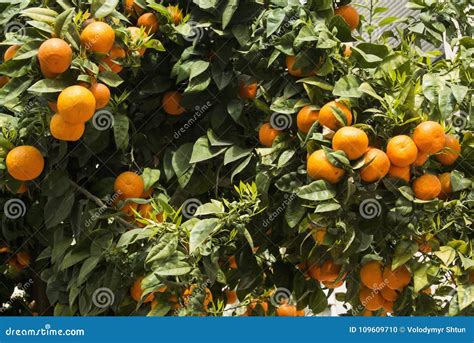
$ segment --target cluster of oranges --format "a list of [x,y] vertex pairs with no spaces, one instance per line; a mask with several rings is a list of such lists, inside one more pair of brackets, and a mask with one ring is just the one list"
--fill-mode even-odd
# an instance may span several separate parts
[[[404,135],[398,135],[391,138],[388,142],[385,152],[380,149],[369,146],[369,137],[364,131],[351,125],[353,120],[352,112],[342,101],[331,101],[322,107],[319,111],[312,106],[304,106],[297,115],[297,127],[303,133],[307,133],[316,121],[333,131],[332,144],[333,150],[342,150],[350,161],[364,159],[364,166],[360,171],[360,177],[362,181],[369,183],[378,181],[386,176],[401,179],[408,183],[411,179],[412,167],[422,167],[432,154],[439,163],[447,166],[452,165],[460,155],[461,146],[457,138],[449,134],[445,134],[443,127],[438,123],[431,121],[422,122],[415,129],[412,136]],[[451,193],[450,176],[449,172],[439,176],[425,174],[413,180],[412,187],[415,196],[422,200],[431,200],[437,197],[445,198]],[[307,173],[313,180],[324,180],[333,184],[340,182],[346,174],[346,170],[331,163],[324,150],[320,149],[309,155],[307,161]],[[259,130],[259,138],[262,145],[272,146],[274,139],[282,132],[271,127],[270,123],[264,123]]]
[[[359,292],[359,299],[362,305],[369,311],[377,311],[383,308],[388,313],[393,313],[393,305],[403,290],[411,281],[411,275],[405,264],[393,270],[390,266],[384,266],[378,261],[370,261],[362,266],[359,275],[362,286]],[[364,315],[372,315],[367,312]]]
[[345,272],[341,277],[340,274],[342,269],[342,265],[336,264],[332,259],[328,259],[321,264],[314,264],[310,265],[307,271],[308,275],[313,279],[317,281],[322,283],[326,288],[332,289],[340,287],[343,284],[347,274]]
[[[12,256],[7,260],[7,264],[17,272],[29,266],[31,262],[31,257],[29,253],[24,251],[21,251]],[[11,251],[10,250],[7,246],[2,246],[4,247],[0,247],[0,254],[7,254]]]

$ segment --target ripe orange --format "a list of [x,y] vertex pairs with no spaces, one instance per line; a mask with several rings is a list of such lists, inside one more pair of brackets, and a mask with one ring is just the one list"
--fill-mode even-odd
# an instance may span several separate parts
[[142,26],[146,28],[146,32],[149,34],[153,34],[156,33],[159,27],[159,23],[157,18],[155,14],[154,14],[150,12],[148,13],[143,14],[138,18],[137,23],[137,24],[140,28]]
[[351,57],[352,53],[352,50],[350,45],[349,44],[345,44],[344,46],[344,50],[343,53],[344,57],[348,58]]
[[319,244],[322,244],[326,235],[327,229],[325,228],[319,228],[314,230],[313,231],[312,236],[315,242]]
[[308,133],[312,126],[317,120],[318,122],[319,115],[319,111],[315,110],[313,106],[306,106],[301,109],[300,110],[297,115],[297,126],[300,131],[304,133]]
[[369,140],[367,134],[363,131],[357,128],[349,126],[345,126],[338,130],[333,137],[332,146],[334,150],[341,150],[345,152],[349,160],[355,160],[363,156],[363,155],[368,149],[369,144]]
[[231,290],[227,290],[226,293],[226,299],[227,299],[226,303],[229,304],[234,304],[236,303],[238,298],[237,295],[236,291]]
[[[319,122],[323,125],[329,128],[334,131],[336,131],[340,128],[344,126],[350,126],[352,123],[352,114],[350,110],[343,103],[336,101],[331,101],[322,107],[320,111],[319,118]],[[345,116],[346,123],[344,124],[337,119],[341,116]]]
[[344,282],[344,280],[340,280],[338,281],[324,281],[322,282],[325,287],[329,289],[334,289],[342,286]]
[[296,77],[306,77],[315,75],[315,71],[313,70],[308,72],[304,72],[303,69],[293,67],[295,63],[296,57],[292,55],[290,56],[286,56],[286,61],[285,59],[287,69],[289,74]]
[[433,154],[439,152],[445,145],[446,139],[445,134],[443,128],[439,123],[432,121],[427,121],[419,124],[415,129],[413,135],[413,139],[419,150],[427,154]]
[[334,282],[337,278],[343,266],[335,264],[333,260],[329,259],[328,259],[320,266],[321,279],[320,281]]
[[66,71],[70,66],[72,59],[72,50],[68,43],[61,39],[57,38],[51,38],[42,43],[39,48],[38,53],[38,59],[43,73],[47,78],[51,78],[55,74],[60,74]]
[[411,280],[411,275],[405,265],[403,265],[392,271],[390,266],[385,267],[383,273],[383,278],[385,283],[387,287],[393,290],[398,290],[403,288],[409,284]]
[[118,193],[122,199],[133,198],[138,198],[143,193],[144,189],[144,182],[141,176],[135,173],[136,172],[127,171],[120,174],[116,179],[114,183],[114,191]]
[[405,167],[399,167],[392,165],[391,165],[388,173],[391,177],[400,179],[405,181],[405,182],[409,183],[410,179],[410,168],[409,166]]
[[40,151],[35,147],[27,145],[24,145],[13,148],[7,155],[5,160],[8,173],[16,180],[25,181],[29,181],[37,178],[42,172],[44,168],[44,159]]
[[460,155],[461,150],[461,146],[458,139],[452,135],[448,134],[444,137],[446,138],[445,146],[443,150],[439,154],[435,155],[436,160],[437,160],[443,165],[451,165],[457,160]]
[[112,27],[105,22],[95,21],[86,26],[82,32],[80,36],[81,43],[85,47],[87,51],[96,52],[106,54],[111,50],[114,44],[115,40],[115,33]]
[[175,91],[167,91],[163,96],[162,101],[162,105],[163,109],[167,114],[174,115],[180,115],[184,113],[186,111],[184,107],[181,106],[182,95],[179,92]]
[[397,291],[392,289],[387,286],[384,286],[381,290],[381,294],[384,299],[390,301],[394,301],[398,298],[399,294],[398,295]]
[[[103,62],[108,65],[111,71],[115,73],[119,73],[123,69],[122,65],[115,62],[115,61],[120,62],[120,59],[122,59],[126,57],[126,53],[124,49],[117,45],[115,45],[110,51],[109,55],[103,58],[102,61]],[[100,64],[99,69],[101,72],[107,70],[101,65]]]
[[437,197],[440,193],[442,188],[440,180],[434,175],[429,174],[425,174],[417,178],[413,181],[412,188],[417,198],[423,200],[431,200]]
[[280,305],[276,310],[277,317],[278,316],[297,316],[297,310],[296,306],[288,304],[282,304],[284,305]]
[[228,265],[230,269],[237,269],[238,267],[235,256],[234,257],[233,255],[228,257]]
[[40,68],[41,72],[46,79],[54,79],[59,75],[58,73],[54,73],[50,71],[45,67],[41,64],[40,63]]
[[342,17],[349,27],[352,30],[356,29],[359,25],[360,20],[358,12],[355,8],[350,5],[345,5],[340,7],[335,10],[335,15],[338,15]]
[[[18,194],[22,194],[26,192],[28,189],[26,182],[21,182],[18,188],[14,189],[13,190],[10,186],[6,185],[6,187],[10,192]],[[0,248],[0,254],[2,251],[0,246]]]
[[19,264],[23,267],[25,267],[29,266],[31,261],[31,257],[29,253],[22,251],[16,254],[16,259]]
[[145,199],[150,198],[153,194],[154,190],[153,187],[151,187],[146,190],[144,190],[144,191],[140,197]]
[[135,216],[135,213],[138,209],[138,203],[132,202],[126,202],[120,209],[121,212],[126,214],[128,217],[132,217]]
[[247,310],[247,314],[250,315],[257,309],[257,306],[262,309],[264,314],[267,314],[268,310],[268,302],[259,300],[252,300],[252,302],[248,305]]
[[440,182],[441,186],[441,191],[438,196],[441,199],[447,199],[450,195],[452,191],[451,182],[451,174],[448,172],[437,176]]
[[156,216],[156,218],[154,218],[154,210],[152,205],[148,203],[149,204],[140,204],[138,207],[138,212],[143,218],[150,219],[155,219],[160,222],[161,222],[162,218],[160,213],[159,212]]
[[361,316],[373,316],[373,315],[372,311],[365,309],[361,314]]
[[337,167],[330,163],[323,149],[321,149],[316,151],[311,154],[307,161],[307,172],[310,177],[315,180],[323,179],[333,184],[338,183],[343,178],[345,174],[345,170]]
[[378,289],[382,288],[384,280],[383,279],[383,268],[382,264],[378,261],[372,260],[374,261],[370,261],[363,265],[359,273],[360,279],[363,284],[370,289]]
[[380,292],[371,290],[371,289],[364,287],[360,289],[359,295],[359,299],[362,305],[367,309],[371,311],[376,311],[383,307],[383,305],[385,301],[383,297],[381,296]]
[[65,88],[59,95],[57,103],[58,111],[65,121],[72,124],[77,124],[86,122],[94,115],[96,107],[96,101],[94,96],[91,91],[84,87],[77,85],[76,85]]
[[19,45],[13,45],[9,47],[8,47],[5,52],[4,55],[4,62],[5,62],[11,59],[15,56],[16,52],[22,47]]
[[418,167],[419,167],[425,164],[429,157],[429,155],[418,150],[417,157],[415,161],[413,162],[413,166]]
[[124,8],[127,13],[135,17],[143,13],[145,11],[137,4],[136,4],[134,0],[124,0]]
[[93,95],[96,101],[96,109],[100,109],[104,107],[109,103],[111,94],[109,88],[105,85],[101,83],[94,83],[89,89],[90,91]]
[[315,264],[309,266],[307,272],[309,276],[313,279],[321,282],[322,277],[321,274],[321,269],[319,265]]
[[387,145],[387,156],[389,157],[391,164],[400,167],[406,167],[411,165],[417,159],[418,151],[417,146],[409,136],[404,135],[400,135],[394,137],[390,139]]
[[10,80],[9,77],[2,75],[0,75],[0,88],[1,88],[6,85],[9,81]]
[[366,182],[374,182],[379,180],[385,176],[389,172],[390,166],[390,161],[387,155],[382,151],[378,149],[374,148],[370,148],[365,154],[365,164],[370,163],[361,170],[360,175],[362,180]]
[[178,25],[182,22],[183,18],[183,14],[181,9],[180,9],[178,5],[174,6],[170,5],[166,7],[168,8],[167,9],[169,14],[172,22],[174,25]]
[[84,133],[85,127],[84,123],[73,124],[67,123],[69,122],[64,121],[63,117],[58,114],[54,114],[51,120],[50,125],[50,129],[51,135],[55,138],[59,140],[66,141],[76,141],[80,139]]
[[[136,27],[127,27],[127,30],[130,34],[131,41],[133,46],[137,46],[140,42],[140,40],[144,40],[147,36],[146,32],[142,32],[140,28]],[[141,47],[138,51],[141,56],[143,56],[146,50],[146,48],[145,47]]]
[[393,313],[394,311],[393,309],[394,303],[395,302],[391,301],[385,300],[383,306],[384,310],[388,313]]
[[282,132],[278,130],[271,127],[270,123],[265,123],[260,127],[259,132],[259,138],[260,144],[261,144],[267,147],[272,147],[273,143],[273,142],[278,135]]
[[247,84],[241,82],[239,88],[239,94],[242,99],[247,99],[251,100],[256,98],[257,90],[259,85],[255,82]]
[[[142,285],[141,285],[144,278],[145,277],[138,277],[133,284],[130,289],[130,294],[133,300],[137,302],[139,302],[142,296]],[[147,296],[143,301],[143,303],[153,302],[154,297],[153,293],[151,293],[147,295]]]

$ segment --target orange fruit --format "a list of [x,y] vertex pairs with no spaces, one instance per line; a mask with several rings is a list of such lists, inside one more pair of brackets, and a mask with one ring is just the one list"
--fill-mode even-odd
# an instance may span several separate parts
[[374,148],[370,148],[365,154],[364,160],[367,165],[361,170],[360,175],[362,180],[366,182],[374,182],[379,180],[385,176],[389,172],[390,166],[390,161],[387,155],[382,151],[378,149]]
[[343,53],[344,57],[348,58],[351,57],[352,53],[352,50],[350,45],[346,44],[344,45],[344,49]]
[[[350,110],[343,103],[336,101],[331,101],[322,107],[319,114],[319,122],[323,125],[329,128],[334,131],[336,131],[344,126],[350,126],[352,122],[352,114]],[[345,117],[346,123],[344,124],[337,119],[341,114]]]
[[322,279],[321,273],[321,269],[319,265],[315,264],[314,264],[310,266],[309,265],[307,273],[313,279],[321,282],[321,277]]
[[383,273],[383,278],[386,286],[393,290],[399,290],[404,288],[410,283],[411,279],[411,275],[405,265],[403,265],[392,271],[390,266],[385,267]]
[[448,172],[437,176],[440,182],[441,186],[441,191],[438,196],[441,199],[447,199],[450,195],[452,191],[451,182],[451,174]]
[[267,122],[262,125],[259,130],[259,138],[260,144],[261,144],[267,147],[272,147],[274,139],[282,132],[279,130],[275,129]]
[[305,316],[305,310],[303,309],[301,310],[297,310],[296,312],[296,316]]
[[338,15],[342,17],[347,24],[351,30],[355,30],[359,25],[360,19],[358,11],[353,7],[350,5],[345,5],[340,7],[335,10],[335,15]]
[[1,88],[6,85],[9,81],[10,80],[9,77],[2,75],[0,75],[0,88]]
[[136,4],[134,0],[124,0],[124,8],[127,13],[131,15],[136,16],[141,14],[145,11],[137,4]]
[[365,309],[361,314],[361,316],[373,316],[373,315],[372,311]]
[[292,55],[288,56],[286,56],[285,63],[286,61],[286,66],[290,75],[297,77],[306,77],[315,75],[315,71],[313,70],[308,72],[304,72],[302,69],[293,67],[295,63],[296,57]]
[[313,106],[306,106],[301,109],[300,110],[297,115],[297,126],[300,131],[304,133],[308,133],[312,126],[317,120],[318,122],[319,115],[319,111],[314,109]]
[[44,168],[44,159],[40,151],[35,147],[27,145],[24,145],[13,148],[7,155],[5,161],[7,170],[11,177],[17,180],[24,181],[29,181],[37,178],[42,172]]
[[234,257],[233,255],[228,257],[228,265],[230,269],[237,269],[238,267],[235,256]]
[[384,283],[383,274],[383,268],[382,264],[378,261],[372,260],[374,261],[370,261],[363,265],[359,273],[360,279],[363,284],[370,289],[380,289]]
[[367,135],[364,131],[354,127],[346,126],[338,130],[335,134],[332,141],[332,146],[334,150],[342,150],[347,156],[349,160],[355,160],[363,156],[368,149],[369,144],[369,140]]
[[268,304],[266,301],[256,300],[252,300],[252,302],[248,305],[247,310],[248,314],[252,314],[253,311],[254,313],[257,307],[257,306],[261,308],[265,314],[268,312]]
[[307,170],[308,176],[315,180],[323,179],[333,184],[338,183],[343,178],[345,174],[345,170],[337,167],[330,163],[326,155],[324,150],[321,149],[316,151],[311,154],[307,161]]
[[439,123],[432,121],[426,121],[419,124],[415,129],[413,133],[413,139],[419,150],[427,154],[433,154],[438,152],[445,146],[446,138],[443,128]]
[[39,48],[38,53],[38,59],[43,73],[47,78],[51,78],[55,74],[60,74],[66,71],[70,66],[72,59],[72,50],[68,43],[61,39],[57,38],[51,38],[42,43]]
[[384,286],[381,290],[381,294],[384,299],[390,301],[394,301],[398,298],[399,294],[398,295],[397,291],[392,289],[387,286]]
[[[130,289],[130,294],[133,300],[137,302],[139,302],[142,296],[142,285],[141,285],[144,278],[145,277],[139,277],[139,278],[135,280],[135,281]],[[147,296],[143,301],[143,303],[153,302],[154,297],[153,293],[151,293],[147,295]]]
[[59,75],[58,73],[54,73],[50,71],[45,67],[41,64],[40,63],[40,68],[41,72],[46,79],[54,79]]
[[327,229],[325,228],[319,228],[314,230],[313,231],[312,236],[315,242],[319,244],[322,244],[326,235]]
[[226,303],[229,304],[234,304],[236,303],[238,298],[237,295],[236,291],[231,290],[227,290],[226,293],[226,299],[227,299]]
[[109,103],[111,95],[110,92],[109,88],[105,85],[101,83],[95,83],[90,86],[89,90],[93,95],[96,101],[96,109],[100,109],[104,107]]
[[7,247],[9,246],[0,246],[0,253],[9,253],[10,251],[11,250]]
[[392,138],[388,141],[386,153],[390,160],[391,164],[400,167],[405,167],[409,166],[414,163],[417,158],[418,152],[417,146],[409,136],[404,135],[400,135]]
[[16,52],[22,47],[19,45],[13,45],[9,47],[8,47],[5,52],[4,55],[4,62],[5,62],[11,59],[15,56]]
[[163,109],[167,114],[174,115],[180,115],[186,112],[185,108],[181,106],[182,95],[179,92],[175,91],[167,91],[163,96],[162,101],[162,105]]
[[239,94],[242,99],[246,99],[251,100],[256,98],[257,90],[259,85],[255,82],[247,84],[241,82],[239,86]]
[[170,5],[166,7],[169,14],[170,15],[171,21],[174,25],[178,25],[181,23],[183,19],[183,15],[182,10],[178,7],[180,6],[174,6]]
[[335,264],[333,260],[329,259],[324,262],[320,267],[321,279],[320,281],[324,282],[325,281],[329,282],[333,282],[337,279],[342,268],[342,266],[340,265]]
[[379,292],[371,290],[371,289],[364,287],[360,289],[359,295],[359,299],[362,305],[367,309],[371,311],[376,311],[383,307],[383,305],[385,301],[384,299]]
[[435,155],[436,160],[442,164],[448,166],[453,164],[457,160],[460,155],[461,150],[461,146],[458,139],[452,135],[448,134],[445,137],[445,147],[440,153]]
[[425,164],[429,157],[429,155],[418,150],[417,157],[415,161],[413,162],[413,166],[418,167],[419,167]]
[[115,40],[115,33],[112,27],[105,22],[95,21],[86,26],[82,32],[80,36],[81,43],[85,47],[87,51],[96,52],[106,54],[111,50],[114,44]]
[[64,121],[63,117],[58,114],[54,114],[51,120],[50,125],[50,129],[51,135],[55,138],[59,140],[66,141],[76,141],[80,139],[84,133],[85,127],[84,123],[73,124],[67,123],[69,122]]
[[297,310],[296,306],[288,304],[282,304],[284,305],[280,305],[276,310],[277,317],[278,316],[297,316]]
[[151,197],[154,191],[155,190],[151,187],[146,190],[144,190],[144,191],[140,197],[146,199]]
[[[10,192],[18,194],[22,194],[26,192],[27,192],[28,188],[26,182],[21,182],[19,186],[16,190],[11,189],[7,184],[6,187]],[[2,252],[0,247],[0,253]]]
[[334,289],[339,287],[343,285],[344,281],[345,280],[341,280],[337,281],[324,281],[322,282],[325,287],[329,289]]
[[16,254],[16,259],[19,264],[23,267],[25,267],[29,266],[31,261],[31,257],[29,253],[23,251]]
[[[109,55],[103,58],[102,61],[103,63],[107,64],[111,71],[115,73],[119,73],[123,69],[122,65],[115,62],[116,61],[120,62],[119,60],[124,58],[126,57],[126,53],[124,49],[117,45],[115,45],[110,51]],[[107,70],[101,65],[100,64],[99,69],[101,72]]]
[[394,311],[393,309],[394,303],[395,302],[391,301],[385,300],[383,306],[384,310],[388,313],[393,313]]
[[130,202],[126,202],[120,209],[120,211],[124,213],[129,217],[131,217],[135,216],[135,213],[138,209],[138,203]]
[[78,85],[74,85],[66,88],[61,92],[58,98],[57,104],[59,115],[67,122],[73,124],[77,124],[86,122],[94,115],[96,107],[96,101],[94,96],[91,91],[84,87]]
[[388,173],[391,177],[400,179],[405,181],[405,182],[409,183],[410,179],[410,168],[409,166],[405,167],[399,167],[392,165],[391,165]]
[[114,191],[118,193],[122,199],[133,198],[139,198],[142,193],[143,193],[144,189],[144,182],[141,176],[135,173],[136,172],[127,171],[122,173],[115,179],[114,186]]
[[159,23],[157,18],[155,14],[154,14],[150,12],[149,13],[145,13],[140,16],[137,21],[137,26],[141,27],[145,27],[147,33],[149,34],[153,34],[157,31],[159,27]]
[[423,200],[431,200],[437,197],[440,193],[442,188],[441,183],[437,176],[429,174],[425,174],[417,178],[413,181],[412,188],[417,198]]
[[[144,40],[147,36],[146,32],[142,32],[140,28],[136,27],[127,27],[127,30],[130,34],[132,45],[137,46],[140,42],[140,40]],[[146,50],[146,48],[145,47],[141,47],[138,51],[141,56],[143,56]]]

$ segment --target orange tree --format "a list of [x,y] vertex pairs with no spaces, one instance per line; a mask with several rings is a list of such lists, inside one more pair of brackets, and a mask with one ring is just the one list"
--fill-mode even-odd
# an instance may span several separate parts
[[[346,305],[348,315],[472,315],[474,264],[472,257],[472,79],[473,43],[464,3],[409,2],[422,18],[382,18],[384,9],[373,5],[365,19],[349,1],[265,2],[227,0],[171,4],[152,1],[93,1],[89,3],[39,2],[3,2],[0,22],[4,31],[0,97],[2,132],[0,137],[2,226],[0,237],[2,313],[29,315],[224,315],[269,315],[294,316],[325,311],[330,293]],[[396,21],[406,22],[396,35],[390,29],[376,39],[363,34]],[[446,57],[419,49],[423,41],[445,46]],[[15,284],[25,293],[12,295]]]

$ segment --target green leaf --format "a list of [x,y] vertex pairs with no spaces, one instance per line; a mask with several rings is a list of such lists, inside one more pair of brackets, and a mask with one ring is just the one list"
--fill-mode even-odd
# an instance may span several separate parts
[[332,199],[336,196],[336,192],[333,187],[329,185],[326,181],[322,180],[317,180],[308,185],[303,186],[299,188],[297,192],[297,196],[303,199],[313,201],[320,201]]
[[61,13],[56,19],[54,25],[54,30],[56,37],[63,38],[68,30],[68,29],[72,22],[72,20],[75,14],[75,9],[73,8],[69,8],[69,9]]
[[92,257],[87,258],[81,267],[77,281],[77,284],[80,285],[85,282],[90,273],[92,272],[101,260],[101,256],[90,256]]
[[418,245],[416,242],[407,240],[402,240],[396,244],[394,255],[392,262],[392,271],[409,261],[418,250]]
[[129,128],[129,120],[127,116],[122,114],[117,114],[119,115],[114,116],[114,122],[113,126],[114,136],[115,142],[117,149],[125,150],[128,146],[129,142],[129,136],[128,132]]
[[74,192],[71,192],[64,196],[53,198],[49,198],[44,208],[44,215],[45,223],[46,227],[51,228],[59,224],[68,217],[74,203],[75,199]]
[[119,85],[123,83],[123,79],[117,74],[111,71],[107,70],[100,73],[99,72],[98,79],[101,81],[105,84],[111,87],[115,88],[119,86]]
[[269,11],[266,20],[266,37],[270,37],[272,34],[278,30],[285,19],[285,10],[281,8],[277,8]]
[[206,203],[200,206],[199,206],[194,215],[197,216],[201,216],[213,214],[221,214],[225,213],[225,209],[223,204],[219,201],[211,199],[211,203]]
[[149,238],[153,235],[153,231],[150,229],[133,229],[122,234],[122,235],[117,243],[117,248],[127,246],[136,242],[140,240]]
[[91,6],[91,11],[93,15],[94,18],[101,18],[105,17],[109,15],[114,11],[117,6],[119,2],[119,0],[93,0]]
[[172,157],[172,165],[173,169],[177,176],[179,184],[183,189],[187,185],[194,171],[195,164],[190,164],[190,159],[192,154],[193,148],[193,143],[186,143],[178,148],[175,152]]
[[430,264],[428,263],[424,263],[419,266],[419,268],[415,271],[414,276],[414,292],[418,292],[425,288],[429,285],[428,276],[428,269],[430,268]]
[[236,167],[234,169],[231,175],[231,182],[233,182],[235,176],[242,172],[250,162],[252,158],[252,156],[250,155],[245,159]]
[[226,150],[224,157],[224,165],[226,165],[233,162],[238,160],[252,153],[252,149],[248,149],[242,148],[236,145],[232,145],[229,149]]
[[188,274],[192,269],[187,262],[180,260],[176,258],[172,258],[168,260],[167,260],[162,264],[159,265],[154,271],[157,275],[164,276],[178,276]]
[[160,237],[158,244],[152,247],[149,252],[145,260],[145,264],[151,264],[154,262],[161,261],[169,257],[176,251],[178,244],[178,237],[173,233],[167,233]]
[[90,254],[88,250],[82,250],[78,251],[69,251],[64,257],[62,261],[60,270],[64,270],[82,261],[90,256]]
[[211,147],[207,136],[201,136],[196,142],[193,147],[193,150],[190,162],[188,163],[196,163],[211,159],[216,156],[222,153],[227,149],[226,147],[220,148]]
[[145,184],[144,189],[147,190],[151,187],[159,180],[160,176],[160,170],[158,169],[145,168],[143,171],[142,175],[141,175],[143,179]]
[[32,92],[41,93],[56,93],[61,91],[70,85],[70,83],[68,80],[54,79],[43,79],[39,81],[38,81],[29,88],[28,91]]
[[239,4],[239,0],[228,0],[226,5],[222,14],[222,28],[224,29],[227,27],[231,20],[234,14],[237,9]]
[[211,233],[215,230],[218,225],[218,219],[214,218],[207,219],[201,220],[195,224],[191,231],[189,245],[190,253],[192,253],[203,243],[210,237]]

